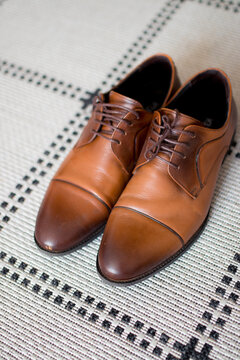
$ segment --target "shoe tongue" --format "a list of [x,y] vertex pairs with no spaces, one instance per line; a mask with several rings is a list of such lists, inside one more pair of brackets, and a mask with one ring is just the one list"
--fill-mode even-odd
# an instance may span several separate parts
[[161,116],[166,115],[172,121],[176,120],[175,121],[175,125],[173,126],[177,129],[182,129],[189,125],[197,125],[203,127],[204,127],[204,124],[200,121],[194,118],[187,115],[181,113],[176,110],[175,110],[164,108],[160,110]]
[[116,92],[112,90],[109,94],[108,101],[111,104],[115,104],[123,106],[129,109],[130,109],[142,108],[142,105],[137,101],[121,94]]

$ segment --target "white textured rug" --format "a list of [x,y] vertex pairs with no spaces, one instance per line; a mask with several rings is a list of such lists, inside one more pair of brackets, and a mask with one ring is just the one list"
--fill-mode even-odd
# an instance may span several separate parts
[[101,360],[110,359],[217,360],[240,360],[240,212],[239,193],[240,171],[240,134],[238,130],[235,146],[223,165],[211,210],[209,221],[202,235],[189,251],[166,269],[141,283],[127,288],[118,288],[102,283],[97,274],[95,264],[100,237],[71,255],[52,257],[39,251],[33,240],[35,218],[48,183],[61,162],[77,139],[88,119],[91,109],[89,105],[98,89],[106,90],[133,67],[148,56],[157,52],[166,52],[174,58],[182,81],[207,67],[220,67],[228,73],[232,81],[234,94],[240,111],[240,2],[236,0],[202,0],[198,1],[162,0],[81,1],[77,0],[0,0],[0,261],[0,359],[34,360],[62,359]]

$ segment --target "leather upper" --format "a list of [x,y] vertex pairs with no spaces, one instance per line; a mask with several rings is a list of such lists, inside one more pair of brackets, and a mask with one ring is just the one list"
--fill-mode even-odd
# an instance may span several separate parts
[[106,222],[110,212],[129,180],[144,143],[152,116],[152,109],[157,106],[161,106],[166,103],[172,91],[176,89],[178,82],[172,60],[167,55],[158,54],[149,58],[141,64],[108,93],[97,96],[93,104],[92,116],[76,144],[63,162],[51,181],[38,215],[35,234],[36,240],[40,247],[49,251],[58,252],[66,251],[84,243]]
[[[220,70],[215,69],[202,72],[182,86],[166,107],[155,113],[144,145],[133,175],[111,213],[101,244],[98,257],[98,264],[101,274],[113,282],[128,282],[142,277],[171,260],[188,242],[192,240],[203,224],[208,214],[216,182],[221,165],[230,145],[236,126],[237,113],[232,97],[231,85],[227,75]],[[206,92],[205,84],[222,88],[213,100],[205,105],[205,118],[203,109],[204,105],[191,95],[195,90],[192,84],[196,84],[197,90],[196,95],[201,96],[201,90]],[[180,113],[181,107],[188,111],[186,97],[195,103],[195,107],[187,114]],[[214,108],[221,101],[226,101],[226,106],[220,111]],[[128,267],[131,262],[131,272],[125,272],[124,264]],[[191,116],[195,113],[199,113],[200,120]],[[206,126],[207,121],[212,124],[210,128]],[[137,255],[146,253],[146,257]],[[212,119],[208,118],[211,113]]]

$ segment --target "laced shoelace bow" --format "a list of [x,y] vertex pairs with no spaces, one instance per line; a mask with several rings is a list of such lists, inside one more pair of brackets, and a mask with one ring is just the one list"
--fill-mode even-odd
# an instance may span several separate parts
[[179,165],[173,163],[169,160],[166,159],[157,154],[161,153],[167,154],[170,158],[172,154],[176,154],[185,160],[186,156],[185,153],[175,150],[175,145],[180,145],[184,147],[188,147],[189,143],[184,142],[180,142],[177,140],[180,134],[184,134],[189,135],[193,138],[197,137],[194,132],[189,131],[177,129],[174,127],[177,121],[180,113],[176,110],[176,117],[172,122],[166,114],[162,115],[161,120],[162,120],[161,124],[158,124],[156,118],[153,121],[152,131],[153,131],[156,137],[156,140],[151,137],[149,139],[153,144],[146,150],[145,157],[148,159],[152,159],[157,156],[162,161],[176,168],[179,168]]
[[[123,118],[129,112],[136,116],[137,119],[139,119],[139,115],[137,111],[128,108],[122,105],[103,102],[99,95],[94,98],[93,105],[95,115],[99,115],[101,118],[101,120],[94,118],[95,121],[102,125],[99,130],[91,129],[95,134],[113,142],[120,144],[119,140],[110,137],[115,130],[120,132],[124,135],[126,134],[125,130],[117,127],[120,121],[124,122],[131,127],[132,121]],[[109,128],[110,129],[102,129],[102,126]]]

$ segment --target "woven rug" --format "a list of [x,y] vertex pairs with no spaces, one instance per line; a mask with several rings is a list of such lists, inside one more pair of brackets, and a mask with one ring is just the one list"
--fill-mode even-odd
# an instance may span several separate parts
[[240,212],[239,193],[240,171],[240,133],[238,129],[235,143],[223,165],[216,189],[207,226],[198,241],[182,256],[164,270],[137,285],[121,288],[103,283],[96,272],[96,256],[101,236],[71,255],[51,256],[40,251],[35,244],[33,237],[36,215],[50,179],[79,136],[90,115],[92,98],[100,90],[107,90],[142,60],[157,52],[165,52],[173,57],[182,81],[208,67],[220,67],[229,74],[240,112],[240,2],[236,0],[201,0],[197,1],[163,0],[80,1],[54,0],[0,0],[0,259],[0,359],[43,359],[120,360],[124,359],[201,360],[240,360]]

